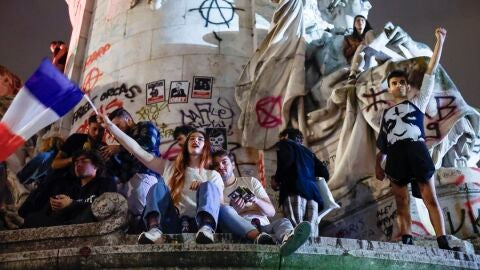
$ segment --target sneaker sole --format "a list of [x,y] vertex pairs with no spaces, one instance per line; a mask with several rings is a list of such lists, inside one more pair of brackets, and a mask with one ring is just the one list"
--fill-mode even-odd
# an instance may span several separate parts
[[208,238],[204,233],[199,233],[196,237],[195,239],[196,243],[201,244],[211,244],[213,243],[212,239]]
[[146,234],[141,234],[139,237],[137,242],[139,243],[137,244],[153,244],[155,243],[144,235]]
[[310,236],[311,231],[311,227],[310,223],[306,222],[302,222],[295,228],[293,236],[285,243],[280,247],[280,252],[281,256],[285,257],[290,255],[293,253],[307,241]]

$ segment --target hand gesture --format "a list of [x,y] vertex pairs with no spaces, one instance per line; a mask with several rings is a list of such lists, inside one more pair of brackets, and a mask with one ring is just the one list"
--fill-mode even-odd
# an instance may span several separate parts
[[196,180],[194,180],[191,185],[190,188],[190,190],[194,190],[194,191],[198,190],[199,186],[201,183],[200,181]]
[[239,196],[235,198],[230,200],[230,205],[238,212],[239,212],[244,208],[246,203],[245,203],[244,199]]
[[57,195],[50,198],[50,205],[53,211],[59,211],[67,207],[72,204],[73,201],[69,196],[62,194],[58,195]]
[[100,148],[101,154],[102,159],[107,160],[112,156],[120,152],[121,148],[121,146],[119,145],[106,145],[108,146],[103,146]]
[[435,35],[437,40],[438,41],[442,43],[444,42],[447,34],[447,30],[441,27],[437,27],[435,31]]

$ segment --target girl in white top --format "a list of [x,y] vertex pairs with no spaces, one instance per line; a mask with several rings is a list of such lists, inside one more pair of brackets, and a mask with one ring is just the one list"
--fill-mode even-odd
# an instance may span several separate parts
[[[199,228],[196,239],[198,243],[212,243],[214,230],[217,224],[219,208],[223,201],[223,181],[218,172],[206,169],[210,164],[210,145],[204,132],[195,130],[188,135],[185,143],[182,148],[182,152],[178,155],[173,166],[164,172],[164,177],[168,190],[162,180],[152,187],[147,196],[147,202],[144,213],[144,219],[149,230],[141,234],[139,238],[139,243],[155,243],[160,242],[162,233],[160,227],[166,231],[178,233],[182,230],[180,216],[194,218]],[[161,158],[154,156],[142,149],[138,143],[124,133],[105,116],[102,116],[104,125],[119,142],[148,168],[160,173],[163,166]]]

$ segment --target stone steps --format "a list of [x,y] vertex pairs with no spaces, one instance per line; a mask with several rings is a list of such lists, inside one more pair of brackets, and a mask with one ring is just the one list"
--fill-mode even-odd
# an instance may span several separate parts
[[169,243],[150,245],[136,245],[136,236],[127,236],[124,244],[108,246],[89,246],[8,253],[0,254],[0,269],[152,269],[157,266],[163,269],[250,269],[254,268],[281,269],[383,269],[480,269],[480,256],[466,253],[441,250],[436,248],[404,245],[400,244],[362,240],[321,237],[311,239],[294,254],[285,258],[280,257],[278,246],[264,246],[241,243],[234,243],[235,239],[228,235],[216,235],[218,243],[207,245],[194,244],[194,234],[183,234],[167,236]]

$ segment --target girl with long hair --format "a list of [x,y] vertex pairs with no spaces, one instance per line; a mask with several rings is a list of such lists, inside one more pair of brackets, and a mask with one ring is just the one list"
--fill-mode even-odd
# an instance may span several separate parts
[[[218,215],[220,206],[223,202],[223,181],[218,172],[207,169],[210,165],[210,144],[205,133],[195,129],[187,135],[186,142],[182,148],[182,152],[178,155],[173,166],[167,168],[163,176],[166,182],[160,181],[149,190],[143,217],[148,230],[140,235],[138,241],[142,244],[162,242],[162,233],[168,233],[194,232],[199,228],[196,237],[196,243],[214,243],[213,235],[218,223]],[[163,165],[160,157],[156,157],[143,150],[140,145],[114,125],[106,116],[102,116],[104,125],[117,140],[131,153],[147,167],[157,173],[161,173]]]

